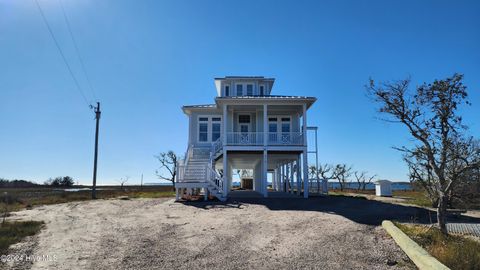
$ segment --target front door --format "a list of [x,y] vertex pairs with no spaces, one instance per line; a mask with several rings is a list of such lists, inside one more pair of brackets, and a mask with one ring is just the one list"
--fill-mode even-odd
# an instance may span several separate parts
[[277,136],[278,128],[277,118],[276,117],[273,117],[269,118],[269,122],[268,129],[269,134],[268,136],[270,145],[271,143],[275,144],[278,140]]
[[250,133],[250,115],[239,115],[239,125],[240,133],[239,135],[241,144],[248,144],[251,142]]
[[269,143],[276,144],[290,144],[291,140],[291,118],[289,117],[269,117],[268,130],[269,134],[268,139],[269,137]]

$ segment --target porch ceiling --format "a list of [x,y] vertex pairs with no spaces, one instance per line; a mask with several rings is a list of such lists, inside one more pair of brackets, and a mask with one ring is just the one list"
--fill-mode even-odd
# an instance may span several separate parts
[[277,105],[282,106],[296,105],[303,106],[303,104],[307,104],[307,109],[316,102],[316,98],[312,97],[286,97],[280,96],[249,96],[247,97],[219,97],[215,98],[216,104],[220,107],[223,105],[233,105],[231,106],[238,105],[244,106],[253,105],[262,106],[266,104],[270,106],[268,107]]
[[[268,115],[273,114],[280,112],[285,113],[289,112],[296,113],[303,113],[303,109],[302,105],[268,105],[267,111]],[[236,104],[238,105],[228,105],[228,111],[232,112],[248,112],[263,111],[263,105],[240,105]]]
[[[258,164],[262,161],[263,156],[263,152],[254,152],[248,153],[236,152],[230,153],[227,154],[228,158],[228,162],[233,168],[238,169],[252,169]],[[274,170],[278,164],[293,161],[297,159],[299,153],[291,152],[270,152],[267,157],[268,161],[268,170]],[[216,168],[222,168],[223,164],[223,157],[216,162]]]

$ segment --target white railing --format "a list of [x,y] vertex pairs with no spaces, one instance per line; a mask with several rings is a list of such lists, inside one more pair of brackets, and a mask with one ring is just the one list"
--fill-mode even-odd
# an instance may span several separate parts
[[[264,144],[264,132],[228,132],[227,135],[226,145],[247,145],[258,146]],[[302,132],[268,132],[267,135],[267,145],[303,145],[304,137]]]
[[218,152],[222,150],[223,146],[223,141],[221,137],[219,138],[214,142],[212,144],[211,154],[214,155],[218,153]]
[[207,167],[207,181],[216,186],[218,191],[221,192],[223,192],[223,178],[212,168],[208,166]]
[[303,145],[304,140],[303,142],[304,137],[302,132],[278,132],[274,133],[268,133],[268,136],[267,141],[268,145]]
[[193,145],[189,145],[185,154],[183,162],[183,165],[188,165],[188,160],[192,157]]
[[205,165],[179,165],[177,171],[177,182],[205,182],[206,180],[206,175],[207,170]]
[[204,182],[209,183],[213,185],[217,188],[217,192],[223,193],[224,180],[213,168],[208,165],[197,165],[199,166],[193,165],[186,166],[181,164],[177,169],[178,174],[176,182],[182,183],[195,182]]
[[227,139],[226,144],[229,145],[263,145],[263,141],[264,133],[260,132],[228,132],[227,135]]

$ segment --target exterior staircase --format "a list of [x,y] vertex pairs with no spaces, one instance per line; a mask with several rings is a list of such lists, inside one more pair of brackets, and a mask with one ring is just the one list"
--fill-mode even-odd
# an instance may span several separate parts
[[223,179],[212,167],[211,152],[211,148],[197,148],[189,147],[183,163],[178,165],[178,170],[176,186],[177,188],[183,188],[187,189],[187,193],[191,189],[202,189],[206,199],[209,194],[216,197],[222,201],[226,201],[226,196],[224,196],[223,187]]

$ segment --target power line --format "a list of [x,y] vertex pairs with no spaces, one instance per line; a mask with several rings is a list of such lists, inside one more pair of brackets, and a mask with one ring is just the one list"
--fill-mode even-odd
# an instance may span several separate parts
[[63,1],[59,0],[60,4],[63,14],[69,33],[72,41],[74,45],[75,50],[83,72],[92,93],[96,101],[97,100],[98,102],[95,91],[92,84],[85,67],[84,62],[79,51],[76,40],[75,39],[65,10],[63,5]]
[[45,23],[54,42],[66,66],[78,90],[82,96],[87,106],[91,106],[90,105],[84,93],[69,64],[53,32],[40,5],[38,1],[39,0],[35,0],[36,3],[40,13]]

